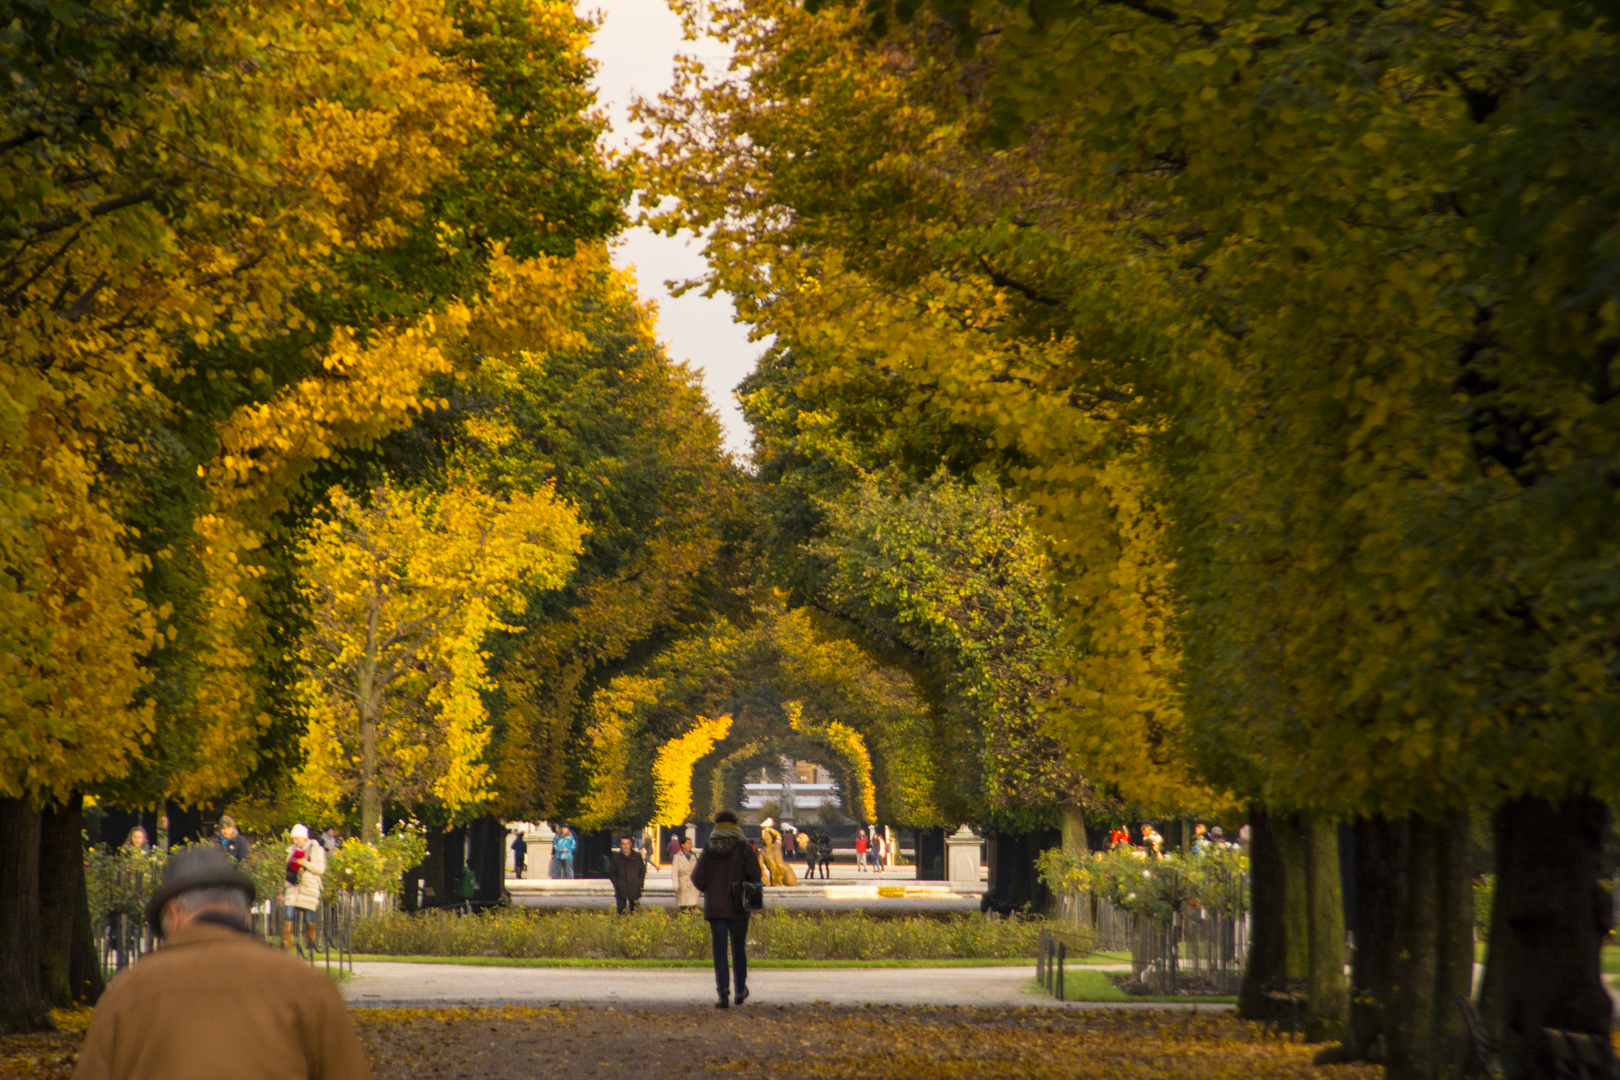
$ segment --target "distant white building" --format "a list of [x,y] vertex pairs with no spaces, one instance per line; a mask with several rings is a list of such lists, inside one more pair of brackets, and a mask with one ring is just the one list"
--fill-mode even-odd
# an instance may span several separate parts
[[839,806],[841,801],[839,789],[830,772],[813,763],[785,759],[775,778],[769,769],[762,769],[755,780],[744,784],[743,809],[758,810],[768,803],[775,803],[781,810],[783,819],[790,821],[815,812],[825,805]]

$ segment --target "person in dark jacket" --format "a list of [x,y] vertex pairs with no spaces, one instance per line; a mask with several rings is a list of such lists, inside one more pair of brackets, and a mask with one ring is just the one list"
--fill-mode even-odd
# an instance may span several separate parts
[[610,853],[609,878],[613,885],[617,910],[620,915],[636,910],[643,891],[647,864],[633,849],[632,839],[628,836],[621,836],[618,850]]
[[[735,1003],[740,1006],[748,998],[746,944],[750,913],[737,905],[733,888],[738,881],[763,882],[759,856],[746,841],[733,811],[721,810],[715,814],[715,827],[694,868],[691,881],[704,895],[703,909],[710,926],[718,997],[717,1008],[729,1008],[728,992],[734,979]],[[727,947],[729,942],[731,957],[732,979],[728,979]]]
[[527,841],[522,830],[513,830],[510,845],[513,855],[514,877],[521,879],[525,876],[526,866]]
[[830,836],[823,831],[820,836],[818,846],[821,875],[823,879],[829,878],[833,854],[833,845]]
[[231,815],[223,815],[220,820],[216,839],[219,846],[237,862],[243,862],[249,858],[249,845],[245,838],[241,836]]

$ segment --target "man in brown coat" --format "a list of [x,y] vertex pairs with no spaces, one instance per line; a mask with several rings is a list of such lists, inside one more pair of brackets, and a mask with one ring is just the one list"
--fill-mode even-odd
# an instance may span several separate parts
[[729,940],[735,985],[735,1003],[740,1006],[748,998],[746,944],[750,913],[735,902],[734,885],[743,880],[757,884],[762,881],[760,859],[741,831],[736,813],[722,809],[715,816],[715,826],[693,870],[691,882],[704,893],[704,915],[710,924],[718,995],[717,1008],[729,1008],[728,993],[727,946]]
[[334,983],[326,974],[269,947],[248,933],[247,912],[257,890],[221,849],[211,847],[186,849],[169,859],[162,885],[147,906],[148,921],[164,939],[162,947],[116,976],[97,1005],[73,1076],[80,1080],[369,1080],[369,1065]]

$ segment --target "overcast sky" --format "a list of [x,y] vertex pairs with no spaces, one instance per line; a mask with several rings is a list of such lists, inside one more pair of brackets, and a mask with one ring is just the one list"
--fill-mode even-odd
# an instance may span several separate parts
[[[615,253],[615,263],[635,270],[642,296],[658,304],[659,334],[674,359],[687,361],[703,371],[705,387],[724,424],[728,449],[746,457],[751,439],[731,391],[754,366],[763,345],[748,341],[746,328],[734,321],[734,310],[727,295],[710,299],[693,292],[679,298],[672,297],[663,283],[699,277],[707,267],[692,237],[667,238],[638,227],[629,231]],[[580,0],[581,13],[599,11],[605,18],[588,53],[599,62],[597,85],[598,98],[613,122],[609,139],[621,147],[636,141],[639,128],[628,121],[626,108],[634,95],[652,97],[670,86],[677,51],[723,64],[727,57],[724,46],[710,38],[697,42],[683,41],[680,21],[662,0]]]

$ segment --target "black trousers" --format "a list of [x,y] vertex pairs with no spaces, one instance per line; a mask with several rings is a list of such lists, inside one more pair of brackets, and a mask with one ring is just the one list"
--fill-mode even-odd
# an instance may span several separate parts
[[639,904],[640,894],[631,896],[615,888],[615,899],[618,914],[622,915],[629,911],[634,912]]
[[744,915],[733,919],[708,919],[711,931],[717,991],[724,995],[728,988],[727,949],[729,939],[735,992],[740,993],[746,988],[747,972],[746,941],[750,916]]

